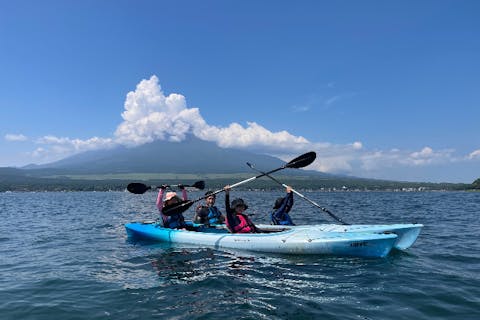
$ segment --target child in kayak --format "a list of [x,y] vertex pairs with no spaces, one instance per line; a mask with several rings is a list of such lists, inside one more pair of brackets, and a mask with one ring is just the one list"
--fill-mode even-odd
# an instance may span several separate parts
[[224,224],[225,218],[220,211],[216,206],[214,206],[216,199],[216,195],[211,191],[207,191],[205,194],[206,198],[205,199],[205,205],[201,205],[196,208],[196,214],[195,212],[194,222],[197,223],[210,225],[213,224]]
[[259,233],[260,231],[253,223],[250,219],[244,212],[248,207],[242,198],[238,198],[233,200],[230,207],[230,203],[229,196],[230,186],[224,186],[225,194],[226,220],[227,227],[231,233]]
[[271,221],[273,225],[296,225],[292,221],[288,213],[291,209],[293,205],[293,195],[291,187],[287,185],[286,192],[286,196],[282,198],[278,198],[275,202],[273,209],[274,209],[271,214]]
[[[185,223],[184,217],[182,213],[173,214],[168,216],[164,215],[162,211],[165,206],[169,206],[182,201],[176,192],[167,192],[164,201],[162,200],[166,187],[165,185],[161,185],[157,198],[156,205],[160,213],[161,218],[163,223],[163,227],[167,228],[176,229],[184,229],[187,227]],[[186,191],[183,185],[177,185],[182,191],[182,196],[184,201],[188,200]]]

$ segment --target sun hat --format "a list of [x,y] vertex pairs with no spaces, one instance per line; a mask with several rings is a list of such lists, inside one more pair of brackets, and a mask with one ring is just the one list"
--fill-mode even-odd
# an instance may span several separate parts
[[177,196],[176,192],[167,192],[165,197],[165,201],[168,201],[175,197],[177,197]]
[[239,206],[243,206],[245,210],[249,208],[248,207],[244,201],[243,199],[239,198],[232,200],[232,207],[235,208]]

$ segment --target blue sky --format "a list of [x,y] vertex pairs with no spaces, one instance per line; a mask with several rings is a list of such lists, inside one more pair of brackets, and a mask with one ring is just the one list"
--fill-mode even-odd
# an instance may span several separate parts
[[287,160],[305,151],[315,150],[319,156],[312,169],[363,177],[415,181],[471,182],[480,176],[480,143],[478,124],[480,117],[480,1],[123,1],[0,1],[0,166],[20,166],[32,163],[46,163],[75,153],[123,144],[135,145],[158,139],[180,141],[190,134],[225,147],[233,147],[268,153]]

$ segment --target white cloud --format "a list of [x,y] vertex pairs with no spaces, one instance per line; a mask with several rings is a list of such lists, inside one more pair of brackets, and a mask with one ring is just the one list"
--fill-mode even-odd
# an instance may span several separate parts
[[37,139],[37,144],[52,145],[61,147],[65,150],[76,152],[80,152],[92,150],[102,149],[112,147],[114,144],[112,138],[102,138],[94,137],[86,140],[76,139],[72,139],[64,137],[60,138],[50,135]]
[[363,144],[361,142],[355,141],[357,142],[352,143],[352,147],[357,150],[359,150],[363,148]]
[[405,160],[405,164],[416,165],[422,165],[436,163],[442,163],[455,161],[458,160],[453,157],[454,150],[448,149],[436,151],[429,147],[425,147],[420,151],[411,153]]
[[[49,135],[35,140],[40,146],[31,154],[44,161],[51,161],[84,151],[109,148],[118,145],[134,146],[158,140],[183,141],[190,133],[202,140],[211,141],[224,148],[242,148],[272,155],[288,161],[304,152],[317,151],[317,160],[308,168],[325,172],[348,174],[373,178],[378,173],[384,173],[393,168],[403,167],[410,168],[463,161],[480,158],[480,149],[461,159],[454,156],[454,150],[436,150],[427,146],[418,151],[399,150],[394,148],[386,151],[366,149],[361,141],[344,144],[333,144],[325,142],[312,142],[301,136],[296,136],[284,130],[274,133],[255,121],[248,122],[244,125],[234,122],[225,127],[211,125],[201,116],[199,108],[188,108],[186,99],[183,95],[174,93],[165,96],[156,76],[143,80],[137,85],[135,91],[128,92],[121,116],[123,120],[117,127],[113,137],[109,138],[94,137],[85,140]],[[22,135],[6,135],[5,139],[12,141],[19,141],[27,138]],[[335,96],[327,103],[331,104],[338,100],[341,96]]]
[[324,102],[325,106],[330,106],[341,98],[341,96],[337,95],[335,96],[334,96],[330,98],[329,98]]
[[116,145],[112,138],[104,138],[94,137],[86,140],[76,139],[72,139],[65,137],[61,137],[61,138],[50,135],[39,138],[35,142],[36,144],[43,145],[32,152],[31,155],[39,161],[44,162],[50,162],[78,153],[88,151],[111,148]]
[[124,121],[118,125],[113,138],[102,138],[96,137],[85,140],[49,135],[36,140],[37,144],[44,145],[31,154],[37,157],[44,157],[51,152],[50,158],[54,157],[58,158],[85,151],[107,148],[117,145],[135,146],[158,140],[183,141],[190,133],[201,139],[217,143],[220,147],[239,148],[282,154],[286,151],[290,152],[307,150],[310,144],[308,140],[300,136],[294,136],[286,131],[272,132],[255,122],[247,122],[246,126],[236,123],[231,123],[228,127],[210,126],[201,115],[198,108],[188,108],[185,97],[180,94],[165,95],[162,91],[156,76],[152,76],[150,79],[141,81],[137,86],[135,91],[129,92],[126,97],[123,113],[121,115]]
[[476,158],[480,159],[480,149],[479,149],[477,150],[476,150],[470,153],[468,157],[470,159],[478,159]]
[[125,110],[122,114],[124,122],[119,125],[115,133],[115,138],[118,143],[130,145],[138,145],[159,139],[163,140],[178,141],[184,140],[187,134],[191,133],[201,139],[215,142],[222,147],[249,148],[266,148],[273,151],[293,146],[294,149],[303,149],[309,142],[306,138],[294,136],[285,131],[273,132],[254,122],[248,122],[246,127],[234,122],[227,127],[220,127],[208,125],[201,115],[198,108],[187,108],[185,96],[178,94],[172,94],[165,96],[161,89],[156,76],[152,76],[149,80],[142,80],[137,86],[135,91],[128,93],[125,105]]
[[11,141],[15,142],[22,141],[27,141],[28,139],[25,135],[21,134],[6,134],[4,137],[6,141]]
[[400,149],[392,149],[388,151],[366,151],[359,155],[358,159],[360,164],[360,170],[363,171],[368,177],[368,173],[385,169],[399,167],[420,167],[430,165],[437,165],[461,161],[459,158],[454,157],[454,151],[450,149],[436,151],[429,147],[425,147],[418,151],[413,152],[398,150]]

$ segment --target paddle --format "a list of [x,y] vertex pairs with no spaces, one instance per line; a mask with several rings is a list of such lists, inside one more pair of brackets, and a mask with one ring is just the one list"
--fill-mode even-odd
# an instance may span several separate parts
[[[270,171],[266,173],[261,174],[236,183],[230,186],[230,188],[233,188],[269,174],[282,170],[286,168],[296,168],[296,169],[305,167],[311,164],[315,160],[316,156],[316,152],[309,152],[304,154],[297,157],[289,162],[278,168]],[[224,191],[224,189],[220,189],[213,192],[206,196],[204,196],[194,200],[186,200],[172,205],[162,210],[163,214],[168,215],[172,215],[182,213],[190,208],[194,203],[206,198],[209,196],[217,194]]]
[[[153,189],[160,188],[160,186],[154,187],[156,186],[148,186],[142,183],[131,183],[127,185],[127,190],[132,193],[137,194],[142,194],[146,192],[148,190]],[[185,187],[191,187],[196,188],[202,190],[205,188],[205,182],[203,181],[198,181],[191,185],[182,185]],[[179,187],[180,185],[181,184],[177,185],[173,186]],[[167,185],[167,187],[172,187],[168,185]]]
[[[292,191],[293,192],[300,197],[305,200],[309,202],[315,206],[319,208],[324,212],[325,212],[331,217],[341,223],[345,225],[349,225],[349,224],[345,222],[340,218],[335,215],[327,209],[321,206],[312,200],[308,198],[294,189],[290,187]],[[283,186],[283,187],[287,188],[287,185],[284,184],[275,178],[271,176],[267,173],[265,173],[255,168],[251,163],[247,162],[248,166],[255,171],[263,174],[277,183]]]

